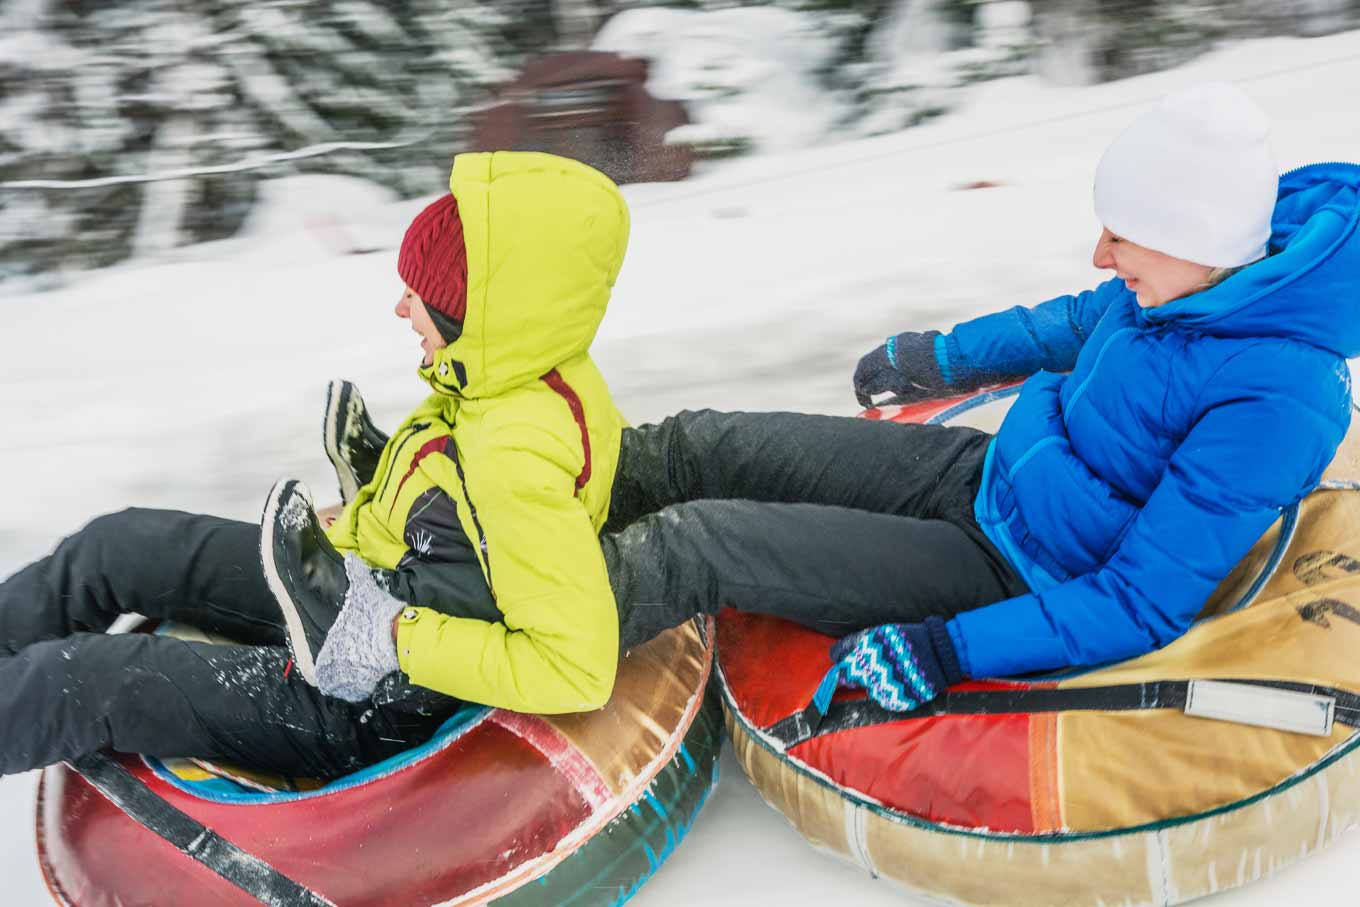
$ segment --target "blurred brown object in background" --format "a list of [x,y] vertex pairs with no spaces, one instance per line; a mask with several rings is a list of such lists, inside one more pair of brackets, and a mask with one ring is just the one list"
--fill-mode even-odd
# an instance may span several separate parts
[[668,131],[690,122],[681,102],[653,98],[646,90],[649,62],[609,53],[584,51],[549,54],[531,60],[516,80],[498,89],[496,102],[480,117],[470,149],[543,151],[574,158],[597,168],[618,183],[682,180],[690,174],[694,154],[687,146],[664,143]]

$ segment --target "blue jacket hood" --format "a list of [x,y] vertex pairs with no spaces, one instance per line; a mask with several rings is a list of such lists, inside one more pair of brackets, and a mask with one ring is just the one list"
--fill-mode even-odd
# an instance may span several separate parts
[[1140,318],[1150,323],[1173,322],[1211,335],[1230,337],[1278,337],[1296,340],[1351,358],[1360,356],[1360,189],[1360,165],[1349,163],[1319,163],[1292,170],[1281,176],[1267,258],[1248,266],[1214,287],[1151,309],[1140,310]]

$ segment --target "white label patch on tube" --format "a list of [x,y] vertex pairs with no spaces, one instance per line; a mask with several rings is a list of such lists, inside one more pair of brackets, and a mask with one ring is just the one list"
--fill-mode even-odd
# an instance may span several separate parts
[[1189,686],[1184,713],[1191,716],[1232,722],[1315,736],[1330,736],[1335,716],[1335,699],[1327,696],[1223,681],[1191,680]]

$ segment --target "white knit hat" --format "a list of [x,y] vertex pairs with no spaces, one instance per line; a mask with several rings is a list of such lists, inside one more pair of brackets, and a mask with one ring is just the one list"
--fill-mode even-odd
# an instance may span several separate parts
[[1117,236],[1177,258],[1212,267],[1239,267],[1265,256],[1278,189],[1278,171],[1269,142],[1270,123],[1264,112],[1237,88],[1222,82],[1203,84],[1168,95],[1157,107],[1139,116],[1107,149],[1097,168],[1094,189],[1095,212],[1103,225]]

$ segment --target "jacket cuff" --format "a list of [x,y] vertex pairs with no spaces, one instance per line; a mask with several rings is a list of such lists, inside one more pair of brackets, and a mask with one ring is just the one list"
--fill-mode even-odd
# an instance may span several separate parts
[[936,365],[945,384],[950,385],[954,384],[953,371],[950,364],[948,348],[949,340],[945,334],[936,334],[934,338],[934,353]]
[[937,364],[946,383],[954,387],[968,389],[981,384],[976,371],[967,364],[959,342],[952,332],[948,334],[940,334],[936,339],[935,351]]
[[413,683],[450,695],[464,696],[447,690],[447,672],[438,670],[441,664],[464,664],[460,653],[451,653],[458,641],[440,632],[449,618],[428,608],[408,606],[399,613],[397,629],[397,655],[400,668]]
[[418,619],[417,608],[412,607],[405,609],[400,613],[397,628],[397,653],[399,665],[403,672],[409,675],[411,671],[412,653],[413,647],[418,646],[415,633]]
[[943,619],[937,616],[932,616],[925,619],[925,626],[948,686],[953,686],[964,681],[967,677],[961,665],[958,651],[952,640],[949,627]]

